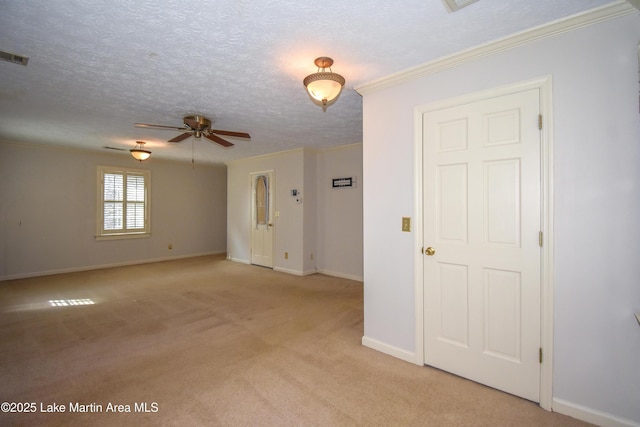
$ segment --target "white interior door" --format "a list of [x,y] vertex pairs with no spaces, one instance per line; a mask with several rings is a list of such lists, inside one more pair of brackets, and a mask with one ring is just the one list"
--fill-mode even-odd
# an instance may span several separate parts
[[252,197],[252,214],[251,235],[252,239],[251,252],[251,263],[266,267],[273,268],[273,215],[274,211],[273,196],[273,171],[267,171],[269,172],[251,173]]
[[538,122],[540,111],[540,95],[538,88],[423,113],[423,198],[424,226],[424,359],[427,364],[536,402],[540,400],[541,254],[539,235],[541,228],[541,201],[540,132]]

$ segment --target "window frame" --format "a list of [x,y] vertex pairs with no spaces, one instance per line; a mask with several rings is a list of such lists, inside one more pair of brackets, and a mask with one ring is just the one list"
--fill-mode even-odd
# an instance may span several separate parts
[[[150,208],[151,178],[151,170],[146,170],[115,166],[97,166],[97,190],[96,229],[96,240],[103,240],[125,239],[136,238],[149,238],[151,233]],[[104,209],[105,205],[104,182],[104,178],[106,174],[115,174],[123,176],[123,194],[122,198],[123,222],[123,228],[116,230],[104,230]],[[127,229],[127,204],[131,202],[127,200],[127,176],[142,176],[144,180],[144,228]]]

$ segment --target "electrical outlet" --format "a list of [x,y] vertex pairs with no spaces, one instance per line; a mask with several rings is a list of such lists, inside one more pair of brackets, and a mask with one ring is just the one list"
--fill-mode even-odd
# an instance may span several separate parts
[[287,251],[286,253],[285,251],[284,255],[284,259],[288,259],[289,256]]
[[402,231],[405,232],[410,232],[411,230],[411,218],[409,217],[402,217]]

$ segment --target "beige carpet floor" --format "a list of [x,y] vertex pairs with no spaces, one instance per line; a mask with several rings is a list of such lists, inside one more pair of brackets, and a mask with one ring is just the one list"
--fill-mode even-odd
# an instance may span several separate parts
[[[0,425],[103,426],[155,425],[296,426],[579,426],[587,425],[571,418],[542,410],[538,405],[429,367],[420,367],[363,347],[363,283],[320,275],[299,277],[225,260],[219,255],[166,262],[0,282],[0,401],[4,410],[36,411],[30,413],[0,412]],[[52,307],[48,301],[91,299],[95,304]],[[65,412],[47,412],[64,408]]]

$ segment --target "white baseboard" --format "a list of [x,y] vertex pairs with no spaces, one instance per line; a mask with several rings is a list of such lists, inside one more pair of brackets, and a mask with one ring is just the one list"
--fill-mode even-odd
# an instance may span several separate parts
[[223,254],[227,252],[224,251],[217,251],[213,252],[207,252],[168,257],[155,258],[151,259],[135,260],[114,263],[93,265],[89,266],[67,268],[26,273],[4,276],[0,277],[0,282],[3,281],[29,278],[52,275],[59,274],[78,272],[95,270],[107,268],[119,267],[135,265],[174,260],[204,256]]
[[364,280],[362,276],[351,275],[323,269],[318,269],[317,272],[322,274],[329,275],[329,276],[342,278],[356,281],[363,282]]
[[400,359],[410,363],[416,364],[416,358],[415,353],[390,345],[374,339],[363,336],[362,339],[362,345],[381,352]]
[[304,271],[282,268],[283,267],[273,267],[274,271],[284,272],[290,274],[301,276],[306,276],[316,274],[318,273],[334,277],[343,278],[363,282],[363,278],[340,273],[327,270],[317,269],[308,270]]
[[[328,270],[319,269],[315,269],[303,271],[299,270],[286,268],[277,266],[274,266],[273,269],[275,271],[281,272],[298,276],[304,276],[311,275],[319,273],[324,274],[329,276],[343,278],[363,282],[363,277],[350,275]],[[250,260],[244,259],[234,258],[232,257],[227,259],[234,262],[246,264],[251,264]]]
[[614,416],[610,414],[599,411],[559,399],[553,398],[552,409],[555,412],[565,415],[593,424],[604,427],[640,427],[640,423]]
[[[602,427],[640,427],[640,423],[619,417],[559,399],[555,398],[552,404],[552,411],[583,421]],[[416,363],[417,359],[415,353],[390,345],[374,339],[362,336],[362,345],[410,363]]]
[[304,276],[312,274],[315,274],[316,272],[315,270],[306,272],[304,271],[297,270],[284,268],[282,267],[277,267],[277,266],[272,269],[275,271],[282,272],[298,276]]

